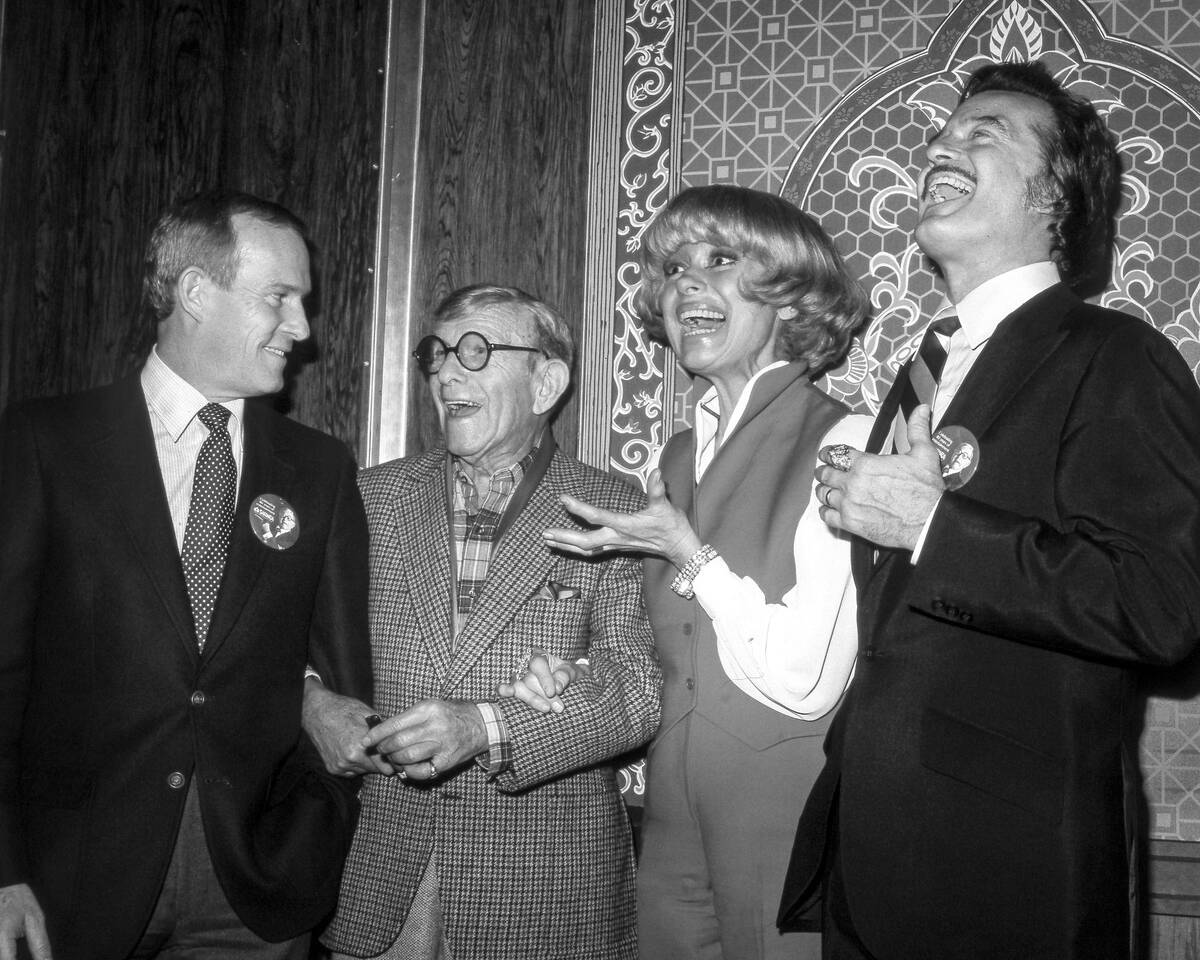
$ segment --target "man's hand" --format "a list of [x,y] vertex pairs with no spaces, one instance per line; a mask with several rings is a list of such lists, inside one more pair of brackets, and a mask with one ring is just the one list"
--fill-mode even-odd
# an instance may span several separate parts
[[498,685],[497,694],[502,697],[518,699],[534,709],[544,713],[552,712],[561,713],[565,708],[561,696],[568,686],[579,678],[591,674],[588,663],[567,661],[536,649],[528,662],[526,675],[511,682],[503,682]]
[[470,760],[488,749],[489,743],[485,724],[479,708],[473,703],[460,701],[423,700],[401,713],[387,719],[373,728],[360,742],[364,750],[376,746],[395,768],[402,769],[407,778],[415,780],[431,780]]
[[317,748],[328,772],[334,775],[348,777],[363,773],[393,773],[391,768],[381,757],[368,755],[361,744],[368,730],[365,718],[375,712],[369,706],[354,698],[337,694],[327,689],[313,676],[306,679],[302,715],[302,726]]
[[939,457],[931,439],[929,405],[919,405],[908,423],[909,453],[883,456],[868,454],[848,448],[826,447],[818,454],[824,463],[816,472],[818,498],[822,504],[820,517],[831,527],[857,535],[881,547],[913,550],[924,526],[945,489]]
[[653,470],[647,480],[647,506],[636,513],[622,513],[596,507],[564,494],[559,500],[570,512],[596,528],[584,531],[565,528],[551,528],[543,531],[543,541],[550,547],[583,556],[590,556],[617,551],[646,553],[664,557],[680,568],[702,547],[685,514],[670,504],[660,470]]
[[23,883],[0,887],[0,960],[16,960],[16,941],[22,937],[26,938],[30,952],[34,960],[51,960],[51,951],[42,911],[29,885]]

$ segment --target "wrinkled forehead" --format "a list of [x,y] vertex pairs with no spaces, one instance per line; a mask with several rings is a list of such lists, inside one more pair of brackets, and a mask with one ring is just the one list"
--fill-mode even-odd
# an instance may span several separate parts
[[976,94],[959,104],[952,113],[944,129],[967,126],[986,125],[1012,137],[1033,136],[1040,138],[1042,131],[1052,129],[1055,122],[1054,112],[1049,104],[1029,94],[1011,91],[987,90]]
[[535,338],[532,319],[527,312],[516,305],[504,304],[489,304],[472,307],[436,323],[431,331],[453,346],[462,334],[473,331],[484,335],[489,341],[517,345],[534,345]]

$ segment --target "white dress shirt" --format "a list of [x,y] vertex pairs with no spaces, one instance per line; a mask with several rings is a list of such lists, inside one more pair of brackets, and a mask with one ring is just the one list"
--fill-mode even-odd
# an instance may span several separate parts
[[[1049,261],[1041,261],[1007,271],[979,285],[955,305],[945,300],[930,322],[943,316],[957,314],[961,326],[949,339],[946,358],[933,403],[931,429],[936,432],[944,415],[973,365],[1001,321],[1034,297],[1060,282],[1057,266]],[[923,526],[912,554],[911,562],[916,564],[937,508],[936,504]]]
[[[141,372],[140,381],[149,411],[157,457],[172,519],[178,548],[182,548],[199,450],[208,435],[208,430],[197,418],[197,414],[209,401],[190,384],[173,371],[153,348]],[[239,399],[220,404],[232,413],[227,423],[239,483],[242,471],[244,399]]]
[[[798,522],[792,546],[798,581],[778,603],[768,603],[759,585],[751,578],[737,575],[720,556],[704,565],[692,584],[697,599],[713,622],[721,664],[729,678],[748,696],[785,715],[815,721],[835,707],[851,679],[857,650],[856,595],[850,569],[850,542],[820,521],[815,478],[811,478],[810,502]],[[695,415],[696,457],[694,471],[699,482],[718,450],[717,431],[722,419],[715,388],[708,390],[697,405]],[[851,415],[836,423],[819,444],[847,443],[861,450],[865,445],[873,422],[869,416]],[[744,389],[733,411],[727,416],[722,437],[729,438],[742,418],[755,381],[767,371],[783,364],[782,360],[757,372]]]

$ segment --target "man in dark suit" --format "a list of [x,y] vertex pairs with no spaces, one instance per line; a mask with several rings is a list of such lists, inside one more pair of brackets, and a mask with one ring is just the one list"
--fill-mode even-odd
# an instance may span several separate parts
[[[9,408],[0,435],[0,889],[0,951],[6,956],[23,933],[35,957],[102,958],[155,955],[305,957],[310,930],[332,908],[356,810],[355,781],[330,777],[300,727],[306,668],[317,672],[328,686],[360,697],[370,695],[370,669],[366,630],[366,528],[352,459],[339,442],[245,399],[281,390],[289,350],[309,333],[303,301],[310,288],[308,254],[300,223],[283,208],[244,194],[197,197],[166,212],[154,229],[147,253],[147,293],[158,318],[158,340],[139,375],[105,388]],[[259,532],[289,511],[294,524],[268,541]]]
[[[642,597],[640,563],[631,557],[579,558],[552,551],[542,540],[546,527],[575,525],[560,500],[565,493],[626,512],[641,504],[640,493],[557,450],[547,421],[568,386],[572,352],[570,329],[549,306],[513,288],[475,285],[450,294],[415,353],[442,423],[446,446],[364,470],[360,482],[370,530],[370,620],[378,708],[388,715],[362,744],[383,751],[399,775],[367,777],[362,796],[362,816],[347,863],[337,915],[323,938],[337,956],[469,960],[526,960],[537,957],[613,960],[636,957],[633,846],[612,760],[650,739],[659,720],[660,673]],[[496,691],[543,653],[566,666],[574,680],[550,713],[538,712]]]
[[[799,927],[823,886],[825,954],[838,958],[1114,958],[1129,955],[1137,792],[1135,667],[1176,662],[1193,650],[1200,633],[1200,391],[1177,351],[1147,323],[1080,300],[1107,282],[1121,167],[1110,137],[1091,104],[1065,91],[1039,64],[996,64],[974,73],[949,121],[927,146],[915,239],[940,270],[956,323],[926,335],[948,349],[939,384],[934,363],[921,361],[936,389],[932,408],[917,405],[892,456],[830,447],[817,474],[825,522],[860,536],[854,559],[859,590],[860,655],[848,698],[828,738],[828,764],[802,816],[781,911],[781,926]],[[870,449],[888,454],[901,397],[919,376],[906,369],[884,403]],[[944,483],[938,452],[972,444],[973,464]]]

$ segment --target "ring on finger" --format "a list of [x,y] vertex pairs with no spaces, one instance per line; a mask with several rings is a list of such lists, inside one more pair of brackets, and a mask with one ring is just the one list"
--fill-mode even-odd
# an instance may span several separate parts
[[821,499],[823,504],[826,508],[832,509],[830,500],[833,489],[830,485],[823,487],[823,491]]
[[851,447],[846,444],[836,444],[828,449],[828,461],[831,466],[841,471],[848,471],[851,466],[850,455]]
[[434,762],[432,758],[426,761],[428,762],[430,769],[430,773],[429,778],[430,780],[438,778],[438,771]]

